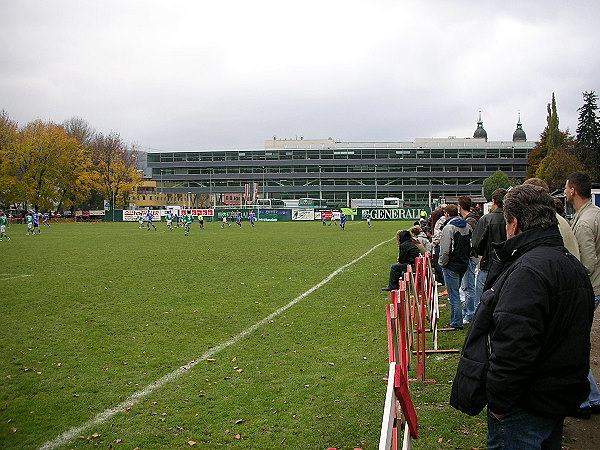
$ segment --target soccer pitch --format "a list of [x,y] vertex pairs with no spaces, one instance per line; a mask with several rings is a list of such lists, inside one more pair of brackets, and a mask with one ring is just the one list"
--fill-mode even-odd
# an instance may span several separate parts
[[386,284],[389,266],[397,255],[394,232],[411,224],[398,222],[374,222],[371,229],[363,222],[348,222],[344,232],[338,226],[324,227],[319,223],[259,223],[253,228],[246,222],[221,229],[218,222],[208,222],[202,231],[196,222],[187,238],[181,228],[169,232],[161,222],[157,231],[140,230],[137,223],[54,224],[40,235],[26,236],[24,226],[14,225],[8,229],[13,239],[0,245],[1,363],[0,448],[76,448],[95,445],[129,448],[280,448],[307,449],[377,447],[387,372],[387,344],[384,307],[389,298],[379,289]]

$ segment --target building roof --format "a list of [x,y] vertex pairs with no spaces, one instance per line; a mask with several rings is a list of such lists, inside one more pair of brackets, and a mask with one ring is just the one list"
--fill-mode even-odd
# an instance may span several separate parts
[[522,128],[522,124],[520,118],[520,112],[519,114],[519,119],[518,117],[517,127],[514,133],[513,134],[513,140],[514,142],[519,141],[526,141],[526,135],[523,129]]
[[477,127],[474,133],[473,138],[479,139],[483,139],[487,140],[487,133],[483,127],[483,122],[481,118],[481,110],[479,113],[479,119],[477,123]]

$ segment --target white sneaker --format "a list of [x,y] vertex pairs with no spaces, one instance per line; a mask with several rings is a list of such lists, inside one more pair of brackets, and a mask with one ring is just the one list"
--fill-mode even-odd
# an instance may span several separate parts
[[463,321],[463,325],[470,324],[471,320],[466,318],[464,318]]

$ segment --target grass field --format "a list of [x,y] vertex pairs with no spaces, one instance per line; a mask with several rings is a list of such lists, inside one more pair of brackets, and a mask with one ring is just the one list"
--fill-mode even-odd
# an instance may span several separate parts
[[[129,449],[180,448],[200,448],[271,449],[377,448],[388,368],[385,311],[388,295],[380,291],[387,281],[389,266],[398,255],[395,241],[386,242],[295,304],[254,329],[252,327],[378,244],[393,238],[396,229],[410,226],[404,222],[375,222],[370,230],[364,222],[349,222],[345,231],[315,223],[263,223],[221,229],[218,223],[208,223],[202,231],[196,222],[187,238],[181,229],[167,233],[163,222],[156,231],[139,230],[137,223],[55,224],[40,235],[27,236],[23,225],[10,226],[11,242],[0,242],[0,370],[0,448],[37,448],[70,431],[74,438],[62,440],[59,448],[108,447]],[[419,417],[421,438],[414,442],[414,448],[484,448],[484,416],[470,418],[450,408],[447,399],[458,358],[457,354],[428,356],[427,377],[437,381],[431,384],[410,384]],[[440,348],[460,348],[465,332],[452,332],[440,336]],[[96,417],[139,393],[144,393],[117,412],[91,423]],[[174,371],[193,360],[193,366],[179,374]],[[447,323],[447,308],[442,308],[442,324]]]

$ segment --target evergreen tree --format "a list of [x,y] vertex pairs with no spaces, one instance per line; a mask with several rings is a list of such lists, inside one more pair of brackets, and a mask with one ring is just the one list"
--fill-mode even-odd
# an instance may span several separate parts
[[552,93],[552,103],[547,105],[548,116],[547,117],[547,136],[546,143],[547,147],[546,156],[550,154],[554,150],[560,147],[562,144],[561,134],[559,128],[559,120],[557,112],[556,102],[554,93]]
[[576,132],[576,155],[580,161],[590,174],[593,180],[600,181],[600,126],[597,112],[598,108],[597,103],[597,96],[593,90],[589,92],[583,92],[584,103],[582,107],[578,109],[579,113],[579,120]]
[[529,154],[528,163],[527,177],[535,177],[541,162],[554,150],[563,146],[566,138],[566,134],[559,130],[559,118],[558,118],[555,94],[552,92],[552,101],[547,106],[547,125],[540,135],[540,139],[534,148]]

